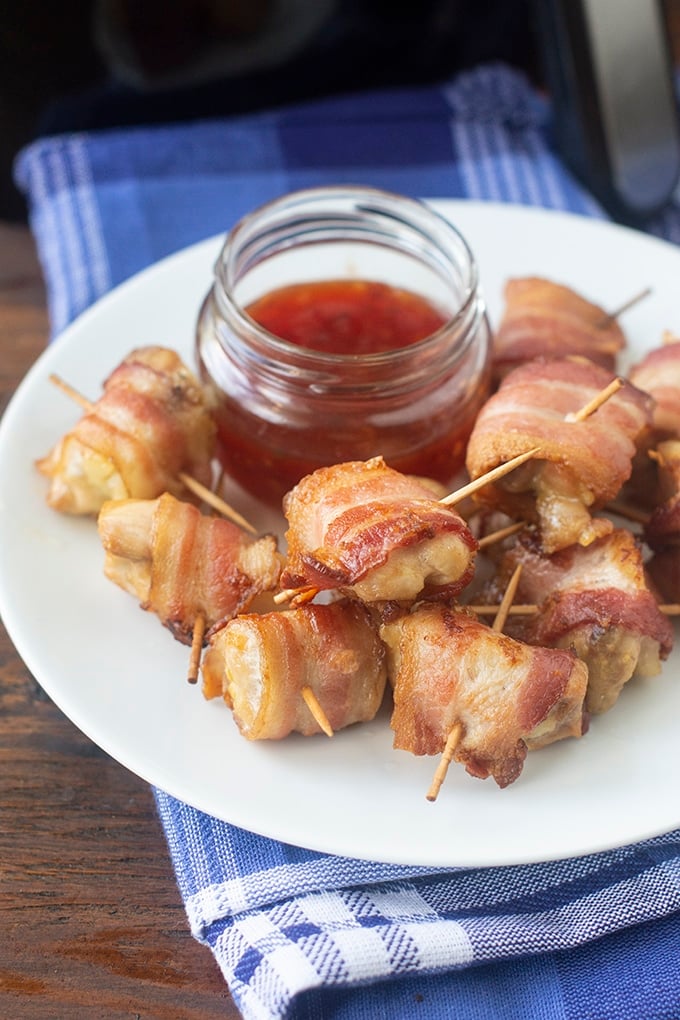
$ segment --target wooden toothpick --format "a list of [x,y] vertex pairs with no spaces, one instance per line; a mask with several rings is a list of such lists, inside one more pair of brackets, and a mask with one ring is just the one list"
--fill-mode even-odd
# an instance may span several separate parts
[[191,684],[197,684],[200,669],[202,654],[203,642],[206,626],[206,620],[203,614],[199,613],[195,619],[192,636],[192,641],[190,657],[187,674],[187,682]]
[[652,287],[646,287],[638,293],[614,310],[608,313],[596,323],[596,328],[601,329],[605,329],[623,314],[636,304],[652,293]]
[[522,570],[522,565],[520,562],[516,567],[511,577],[493,622],[492,629],[496,632],[500,633],[503,629],[511,606],[519,584]]
[[327,716],[322,707],[313,689],[308,685],[301,687],[301,694],[304,701],[315,720],[322,730],[328,737],[332,737],[334,733]]
[[257,535],[257,529],[231,506],[213,491],[186,473],[180,472],[177,477],[188,489],[198,496],[207,504],[247,532],[253,535]]
[[439,500],[442,505],[454,505],[486,485],[491,483],[537,455],[541,451],[538,446],[516,456],[510,460],[491,469],[469,483]]
[[438,794],[445,779],[450,765],[463,732],[463,728],[461,723],[456,723],[451,730],[449,734],[437,768],[434,775],[429,789],[426,795],[426,799],[431,802],[436,801]]
[[[256,528],[218,495],[188,474],[180,472],[177,479],[188,489],[227,518],[251,534],[257,534]],[[96,405],[59,376],[53,373],[48,377],[52,383],[86,412],[91,413]]]
[[49,374],[49,380],[68,397],[86,412],[90,412],[94,409],[94,404],[72,386],[55,373]]
[[577,411],[566,414],[564,418],[565,422],[573,423],[583,421],[589,417],[602,405],[624,386],[625,380],[620,376],[614,378],[611,382],[598,393],[587,403]]

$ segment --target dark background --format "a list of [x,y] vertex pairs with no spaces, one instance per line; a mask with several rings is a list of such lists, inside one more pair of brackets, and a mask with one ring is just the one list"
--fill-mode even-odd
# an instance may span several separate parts
[[[25,0],[20,4],[4,4],[0,19],[0,219],[22,222],[26,216],[24,201],[13,185],[11,169],[16,151],[37,136],[75,130],[173,121],[241,113],[330,94],[365,88],[434,81],[481,62],[499,58],[538,76],[535,40],[530,12],[532,0],[299,0],[294,1],[289,18],[301,18],[300,46],[267,66],[266,57],[235,69],[234,56],[266,35],[279,0],[64,0],[59,4],[47,4],[42,0]],[[311,34],[304,31],[304,6],[309,10],[328,9]]]

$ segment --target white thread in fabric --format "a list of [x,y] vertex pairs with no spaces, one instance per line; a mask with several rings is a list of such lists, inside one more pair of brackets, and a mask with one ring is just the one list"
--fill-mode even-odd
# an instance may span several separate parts
[[73,193],[69,185],[67,166],[62,146],[53,146],[48,155],[48,161],[56,187],[54,206],[58,217],[57,228],[61,236],[64,257],[68,273],[72,303],[71,318],[76,316],[90,304],[85,253],[76,216],[76,207]]
[[[432,870],[426,868],[373,865],[369,862],[355,862],[341,866],[335,858],[322,857],[302,863],[283,865],[249,873],[225,882],[206,885],[193,894],[185,896],[185,904],[192,928],[195,934],[217,919],[230,917],[295,895],[304,895],[322,889],[352,884],[367,883],[371,888],[380,882],[430,875]],[[202,846],[200,835],[196,834],[184,846]],[[221,853],[228,853],[228,847],[220,846]],[[207,876],[207,865],[201,869]],[[200,862],[192,863],[195,868]]]
[[492,167],[489,159],[480,153],[480,149],[485,148],[481,139],[481,130],[475,125],[455,121],[452,125],[452,133],[454,149],[458,154],[460,159],[460,172],[463,179],[465,193],[471,198],[476,200],[499,201],[502,197],[493,176]]
[[23,163],[29,167],[29,184],[33,199],[34,212],[31,223],[38,247],[41,252],[44,269],[48,283],[49,315],[53,336],[67,325],[70,320],[70,314],[68,277],[64,263],[63,250],[59,235],[54,206],[48,199],[48,193],[45,166],[42,158],[27,159]]
[[111,289],[112,279],[90,164],[84,136],[72,136],[67,143],[66,150],[70,159],[73,177],[79,193],[78,197],[81,213],[81,222],[87,257],[86,262],[91,280],[91,286],[95,300]]
[[433,971],[470,964],[475,958],[474,949],[468,933],[461,923],[450,920],[441,920],[435,923],[424,924],[413,921],[403,922],[402,930],[407,933],[417,942],[420,952],[420,966],[423,971],[431,969]]
[[229,983],[244,993],[252,1008],[249,1017],[270,1017],[282,1014],[284,1006],[299,992],[318,985],[328,971],[327,967],[317,967],[263,914],[246,917],[237,925],[236,938],[219,939],[219,960]]

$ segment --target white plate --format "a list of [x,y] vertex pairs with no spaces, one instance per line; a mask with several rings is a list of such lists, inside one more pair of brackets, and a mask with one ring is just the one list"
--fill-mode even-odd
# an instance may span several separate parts
[[[0,611],[18,651],[42,686],[72,721],[108,753],[143,778],[204,811],[261,834],[324,851],[397,863],[439,866],[511,864],[566,857],[618,846],[680,826],[680,651],[673,654],[658,679],[629,682],[613,711],[592,721],[590,732],[581,741],[566,741],[530,755],[520,779],[506,790],[469,777],[460,766],[452,766],[436,804],[424,799],[437,760],[393,751],[387,718],[326,737],[251,744],[240,737],[226,707],[220,701],[204,702],[199,689],[185,683],[188,648],[175,642],[158,621],[102,576],[103,555],[94,522],[59,515],[45,505],[45,482],[32,465],[79,416],[77,409],[47,381],[56,371],[84,393],[96,397],[104,377],[135,345],[156,343],[171,346],[192,362],[193,326],[222,240],[216,238],[189,248],[131,279],[82,315],[38,361],[16,393],[0,427]],[[630,230],[572,216],[510,206],[442,201],[433,203],[461,229],[477,255],[492,319],[498,315],[503,284],[508,275],[543,274],[571,285],[611,310],[649,284],[654,293],[624,316],[633,358],[659,342],[664,328],[680,331],[680,250]]]

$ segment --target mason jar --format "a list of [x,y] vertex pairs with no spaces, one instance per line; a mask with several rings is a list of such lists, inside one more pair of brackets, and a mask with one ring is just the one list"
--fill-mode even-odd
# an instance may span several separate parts
[[250,493],[274,507],[298,480],[318,467],[381,455],[392,468],[449,483],[463,465],[467,441],[480,406],[488,395],[490,376],[490,331],[474,257],[464,237],[447,220],[420,201],[368,187],[342,186],[309,189],[285,195],[247,214],[228,234],[214,268],[214,280],[198,315],[196,343],[200,377],[212,392],[218,431],[218,453],[226,473]]

